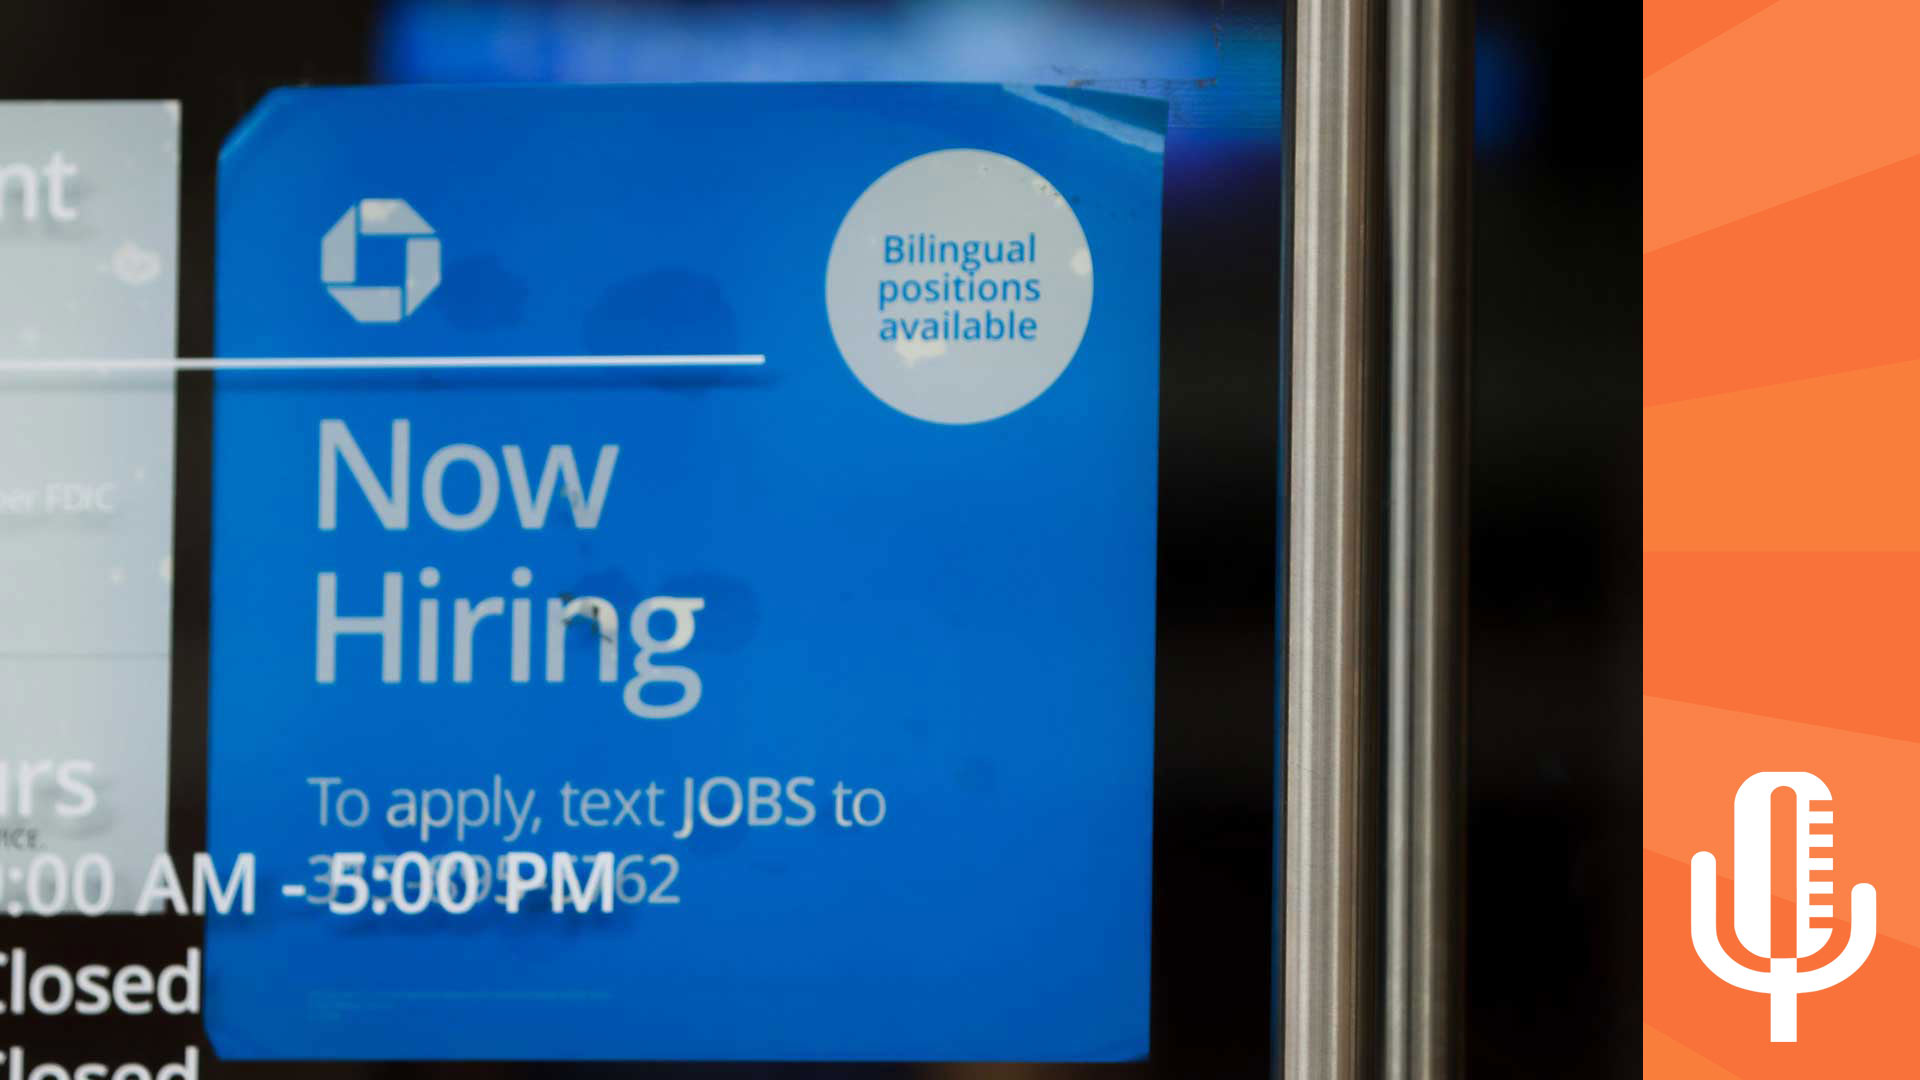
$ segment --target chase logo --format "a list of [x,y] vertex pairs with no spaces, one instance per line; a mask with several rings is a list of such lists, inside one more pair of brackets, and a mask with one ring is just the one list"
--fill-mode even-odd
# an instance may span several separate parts
[[[321,280],[332,296],[355,320],[364,323],[394,323],[413,313],[441,282],[441,245],[431,226],[403,199],[365,198],[350,206],[321,239]],[[362,237],[404,237],[405,251],[404,276],[401,284],[369,284],[358,281],[358,247]]]

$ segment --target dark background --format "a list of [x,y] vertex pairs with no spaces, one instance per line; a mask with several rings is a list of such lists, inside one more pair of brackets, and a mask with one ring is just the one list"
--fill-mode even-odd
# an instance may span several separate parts
[[1625,1077],[1641,1070],[1641,408],[1640,6],[1479,0],[1479,146],[1476,156],[1470,627],[1468,1058],[1474,1076]]
[[[1478,0],[1477,48],[1470,694],[1468,1062],[1473,1076],[1627,1076],[1640,1064],[1639,593],[1640,165],[1637,7]],[[1153,1062],[1124,1068],[872,1067],[862,1075],[1252,1077],[1266,1074],[1273,910],[1274,604],[1280,402],[1281,5],[1201,1],[1151,5],[1036,3],[1095,25],[1195,25],[1215,41],[1213,70],[1090,68],[1080,49],[1050,77],[1165,94],[1172,100],[1164,239],[1163,420]],[[1014,32],[1012,5],[866,2],[812,4],[224,2],[147,8],[90,0],[0,4],[0,98],[178,98],[184,105],[180,354],[211,354],[215,164],[225,134],[272,86],[422,79],[900,78],[1005,79],[1003,53],[1046,54],[1051,42],[1008,38],[1002,51],[916,58],[915,25],[930,13]],[[172,848],[195,851],[203,833],[208,417],[206,376],[183,376],[179,421]],[[46,959],[174,960],[200,933],[190,920],[60,920],[0,927]],[[195,1028],[124,1019],[69,1023],[19,1035],[39,1060],[170,1059]],[[544,1066],[245,1066],[221,1075],[552,1075]],[[574,1066],[594,1075],[844,1076],[845,1066]],[[621,67],[585,69],[561,47],[570,29],[634,36]],[[768,24],[817,36],[768,45]]]

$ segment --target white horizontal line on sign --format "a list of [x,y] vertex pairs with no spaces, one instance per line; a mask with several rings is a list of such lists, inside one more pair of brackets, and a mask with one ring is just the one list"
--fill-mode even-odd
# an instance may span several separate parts
[[626,355],[419,357],[256,358],[168,358],[0,360],[0,373],[104,371],[200,371],[478,369],[681,367],[729,367],[765,365],[766,359],[763,354],[686,354],[640,355]]

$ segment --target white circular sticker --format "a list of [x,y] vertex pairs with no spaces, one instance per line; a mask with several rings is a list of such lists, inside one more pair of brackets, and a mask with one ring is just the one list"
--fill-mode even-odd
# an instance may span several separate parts
[[840,226],[829,255],[826,286],[827,313],[836,342],[853,375],[880,400],[906,415],[938,423],[967,424],[999,418],[1029,404],[1050,387],[1071,362],[1082,340],[1091,310],[1094,269],[1085,234],[1067,200],[1041,175],[1011,157],[976,149],[950,149],[914,157],[883,174],[856,200]]

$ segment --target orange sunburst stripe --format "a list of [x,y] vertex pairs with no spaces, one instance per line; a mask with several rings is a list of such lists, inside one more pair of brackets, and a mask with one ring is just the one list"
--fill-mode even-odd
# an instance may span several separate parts
[[1738,1080],[1735,1075],[1651,1025],[1643,1025],[1643,1075],[1660,1077],[1664,1080]]
[[1920,39],[1920,5],[1906,0],[1781,0],[1644,80],[1645,250],[1650,251],[1920,153],[1920,111],[1894,104],[1920,99],[1920,65],[1913,62],[1913,44]]
[[[1920,685],[1911,676],[1920,645],[1920,553],[1717,553],[1646,553],[1643,686],[1649,695],[1698,702],[1847,731],[1906,740],[1916,737],[1914,718],[1920,715]],[[1915,752],[1916,775],[1920,775],[1920,751]]]
[[1914,157],[1666,248],[1645,259],[1645,402],[1651,405],[1920,357],[1920,322],[1912,316],[1913,297],[1920,292],[1920,213],[1915,213],[1915,192],[1920,190],[1920,157]]
[[1646,5],[1643,23],[1643,74],[1651,74],[1725,32],[1778,0],[1688,0],[1682,3],[1651,3]]
[[1920,501],[1910,497],[1914,462],[1920,459],[1920,420],[1913,403],[1920,400],[1920,360],[1648,408],[1644,415],[1644,544],[1648,551],[1920,551]]

